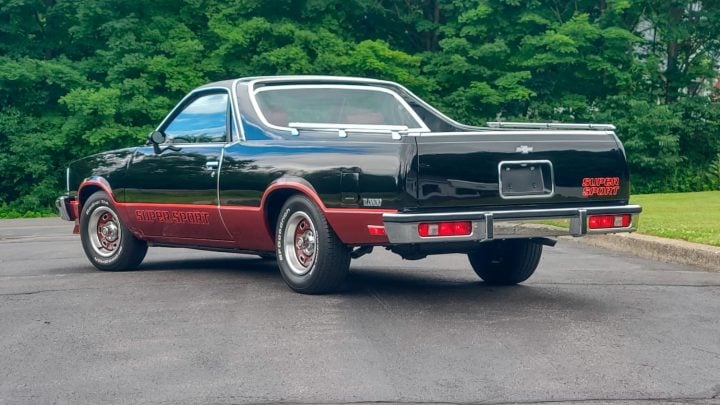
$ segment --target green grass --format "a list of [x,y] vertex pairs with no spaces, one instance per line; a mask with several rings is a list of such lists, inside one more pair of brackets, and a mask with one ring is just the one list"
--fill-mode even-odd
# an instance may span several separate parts
[[2,207],[0,207],[0,219],[6,219],[29,218],[37,218],[59,216],[57,212],[49,209],[40,211],[31,211],[21,212],[11,209],[5,209]]
[[720,191],[704,192],[635,195],[631,196],[631,203],[641,205],[643,209],[639,223],[639,233],[712,245],[720,246]]

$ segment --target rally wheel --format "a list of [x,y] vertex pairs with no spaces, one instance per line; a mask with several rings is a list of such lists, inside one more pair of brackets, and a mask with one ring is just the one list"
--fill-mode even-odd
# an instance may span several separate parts
[[80,232],[82,245],[86,255],[92,264],[98,269],[108,271],[132,270],[138,267],[144,258],[148,247],[146,242],[135,237],[121,221],[114,206],[106,193],[101,190],[91,195],[84,204],[80,219]]
[[285,281],[291,289],[301,293],[314,294],[331,292],[339,288],[349,271],[350,257],[350,251],[338,238],[317,206],[305,196],[297,195],[288,199],[281,210],[276,232],[276,253],[278,265]]

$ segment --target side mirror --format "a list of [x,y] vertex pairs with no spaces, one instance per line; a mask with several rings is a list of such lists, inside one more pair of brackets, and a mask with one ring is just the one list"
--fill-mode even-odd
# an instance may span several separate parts
[[[148,137],[148,144],[151,144],[155,153],[159,155],[165,150],[161,149],[159,145],[166,141],[166,136],[163,132],[159,131],[152,131]],[[171,146],[164,149],[170,149],[174,150],[176,149]]]
[[157,145],[164,143],[166,139],[166,135],[163,132],[159,131],[154,131],[150,133],[149,138],[150,142],[154,144],[159,144]]

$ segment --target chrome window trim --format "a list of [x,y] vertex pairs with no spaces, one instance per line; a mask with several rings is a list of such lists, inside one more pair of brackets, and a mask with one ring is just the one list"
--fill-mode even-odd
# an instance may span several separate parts
[[[160,131],[175,114],[184,103],[198,93],[215,92],[223,91],[226,92],[229,98],[234,99],[232,92],[232,90],[225,87],[221,87],[207,87],[195,89],[191,91],[178,102],[175,106],[165,117],[155,129],[156,131]],[[194,144],[190,143],[178,144],[184,146],[191,145],[201,145],[203,146],[211,144],[220,144],[224,145],[233,142],[231,133],[231,137],[230,141],[220,143],[218,142],[198,143]],[[238,115],[235,112],[235,103],[230,99],[231,114],[234,118]],[[237,125],[237,119],[232,119],[234,124],[236,133],[240,134]]]
[[188,148],[193,148],[214,147],[222,147],[230,143],[226,142],[207,142],[205,143],[189,143],[173,144],[176,145],[180,145],[183,149]]
[[237,79],[233,81],[230,91],[232,99],[231,104],[231,108],[235,108],[233,114],[235,128],[238,135],[239,139],[231,139],[230,143],[234,143],[240,141],[245,141],[246,139],[243,125],[242,124],[242,115],[239,107],[237,93],[237,85],[241,79]]
[[468,127],[468,125],[459,122],[451,118],[444,114],[415,94],[407,88],[401,84],[393,82],[387,81],[382,81],[383,84],[395,87],[405,93],[416,101],[419,105],[455,126],[462,127]]
[[454,126],[462,128],[477,128],[479,129],[484,127],[473,127],[459,122],[451,118],[420,98],[407,88],[399,83],[384,81],[386,85],[394,86],[402,91],[412,98],[421,106],[442,119]]
[[[427,126],[417,114],[401,96],[396,92],[386,88],[375,86],[363,85],[365,86],[342,84],[292,84],[259,88],[255,90],[255,84],[259,82],[267,82],[272,80],[258,80],[250,82],[248,86],[248,90],[251,103],[256,114],[265,127],[286,131],[291,134],[295,134],[296,128],[279,126],[270,123],[263,114],[256,99],[256,95],[261,92],[288,89],[357,89],[375,91],[392,95],[407,111],[420,127],[414,128],[410,128],[409,131],[416,132],[431,132]],[[355,81],[359,83],[373,83],[355,79],[349,81]]]

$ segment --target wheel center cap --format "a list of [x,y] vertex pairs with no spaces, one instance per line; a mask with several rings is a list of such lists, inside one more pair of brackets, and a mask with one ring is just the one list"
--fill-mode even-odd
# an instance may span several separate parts
[[102,226],[101,229],[101,233],[103,237],[107,240],[111,242],[117,240],[118,234],[118,229],[114,222],[108,222],[108,223]]
[[302,251],[306,256],[310,256],[314,253],[315,243],[315,238],[313,232],[308,230],[301,235],[296,238],[296,248]]

